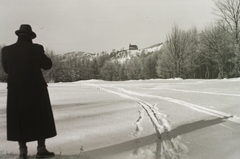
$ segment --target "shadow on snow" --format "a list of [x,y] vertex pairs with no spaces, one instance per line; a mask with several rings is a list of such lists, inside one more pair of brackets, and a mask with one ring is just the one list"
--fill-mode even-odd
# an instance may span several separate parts
[[[158,147],[160,139],[158,139],[157,134],[153,134],[148,136],[143,137],[117,144],[101,148],[82,152],[80,155],[71,155],[67,156],[63,155],[55,155],[57,156],[53,158],[56,159],[64,159],[62,158],[71,159],[75,158],[78,159],[93,159],[96,157],[101,157],[114,155],[126,152],[132,151],[132,155],[138,149],[146,146],[155,144],[156,145],[155,154],[159,153],[158,150],[162,149]],[[225,122],[228,117],[223,117],[225,118],[219,118],[208,120],[202,120],[187,124],[179,126],[169,132],[165,133],[168,137],[168,141],[169,140],[173,139],[181,135],[195,131],[204,128],[208,127]],[[0,159],[15,159],[17,155],[13,154],[0,154]],[[34,156],[30,156],[29,159],[34,158]]]

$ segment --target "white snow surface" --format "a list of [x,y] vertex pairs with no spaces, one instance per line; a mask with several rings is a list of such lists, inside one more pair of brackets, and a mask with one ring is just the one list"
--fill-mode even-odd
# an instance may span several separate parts
[[[116,82],[111,82],[96,80],[79,81],[70,83],[50,83],[48,87],[54,115],[58,134],[56,137],[48,139],[46,143],[49,150],[55,152],[59,158],[63,158],[98,159],[147,159],[170,158],[179,158],[200,159],[204,158],[219,159],[238,159],[240,155],[240,142],[239,138],[240,132],[240,78],[217,80],[184,80],[179,78],[177,79],[158,79]],[[0,84],[0,157],[7,153],[18,154],[18,146],[16,142],[6,141],[6,103],[7,91],[5,82]],[[28,146],[30,156],[36,154],[36,142],[30,142]]]

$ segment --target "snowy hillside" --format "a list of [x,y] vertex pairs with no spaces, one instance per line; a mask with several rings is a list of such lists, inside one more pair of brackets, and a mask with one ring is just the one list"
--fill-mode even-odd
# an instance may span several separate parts
[[105,53],[93,53],[85,52],[77,51],[75,52],[71,52],[60,55],[61,54],[55,55],[58,57],[64,59],[62,60],[73,59],[88,59],[92,60],[92,59],[101,55]]
[[165,43],[158,43],[160,44],[156,44],[152,46],[148,47],[144,49],[143,50],[144,53],[151,53],[157,51],[159,51],[163,45]]
[[123,62],[132,58],[136,56],[141,56],[139,55],[143,52],[140,50],[122,50],[120,51],[112,52],[111,51],[110,56],[112,60],[116,60],[122,63]]
[[66,53],[62,55],[56,55],[59,57],[63,59],[63,60],[70,59],[75,59],[73,58],[82,59],[88,59],[92,60],[92,59],[101,55],[108,54],[109,54],[112,59],[113,60],[117,60],[121,62],[123,62],[127,60],[127,59],[131,59],[132,57],[139,56],[143,53],[147,54],[151,54],[152,53],[160,50],[163,44],[164,43],[159,43],[143,49],[133,50],[126,50],[114,51],[110,53],[103,52],[101,53],[95,53],[83,52],[79,51]]

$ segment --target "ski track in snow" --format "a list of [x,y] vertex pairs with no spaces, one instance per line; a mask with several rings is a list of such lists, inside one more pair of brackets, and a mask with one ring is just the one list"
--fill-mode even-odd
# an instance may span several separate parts
[[102,88],[106,86],[102,86],[93,84],[88,84],[94,86],[97,88],[97,89],[106,91],[107,92],[111,93],[116,94],[125,98],[127,98],[135,101],[143,107],[146,111],[148,115],[152,121],[155,126],[159,129],[160,129],[164,128],[158,123],[156,115],[162,115],[163,117],[167,117],[167,115],[157,112],[156,111],[152,105],[142,100],[125,94],[118,92],[117,92],[104,88]]
[[139,110],[139,116],[138,120],[134,123],[136,126],[136,133],[135,131],[134,136],[138,136],[141,135],[142,130],[143,132],[143,127],[141,126],[144,119],[144,112],[141,110]]
[[238,94],[233,94],[221,93],[211,92],[199,91],[185,90],[177,89],[163,88],[151,88],[154,89],[162,89],[176,91],[181,92],[196,93],[205,94],[218,95],[227,96],[231,96],[240,97],[240,95]]
[[[218,117],[228,117],[227,120],[240,124],[240,117],[238,117],[234,115],[216,110],[211,109],[201,106],[183,101],[168,97],[164,97],[155,95],[152,95],[144,93],[135,92],[114,86],[108,85],[101,85],[101,87],[105,87],[106,88],[107,87],[116,89],[118,92],[111,91],[111,92],[119,95],[122,96],[133,99],[134,100],[140,100],[134,97],[128,96],[126,94],[139,96],[141,97],[156,98],[174,103],[179,104],[181,105],[197,111],[200,112],[210,115]],[[100,87],[100,85],[90,84],[88,85],[90,85],[98,87]],[[127,93],[125,94],[123,94],[119,92]],[[109,91],[111,90],[107,90],[105,91]],[[218,94],[220,93],[216,93],[214,94]],[[226,94],[224,95],[228,95],[230,94]],[[233,95],[232,93],[231,95]]]
[[[157,96],[155,95],[150,95],[148,94],[135,92],[123,89],[123,88],[115,87],[112,88],[119,89],[117,90],[124,92],[128,94],[140,96],[152,98],[157,98],[159,99],[168,101],[174,103],[179,104],[183,106],[185,106],[194,110],[207,114],[218,117],[230,117],[227,120],[240,124],[240,117],[238,117],[234,115],[227,113],[222,112],[220,111],[207,108],[194,104],[179,100],[168,97]],[[219,94],[224,95],[221,93],[216,93],[214,94]],[[232,94],[223,94],[226,95],[234,95]],[[109,86],[111,87],[113,86]]]
[[[137,102],[146,112],[152,123],[155,128],[157,136],[158,136],[156,152],[156,157],[159,158],[177,158],[181,159],[182,157],[185,158],[188,151],[188,149],[185,145],[180,142],[178,138],[173,139],[169,139],[166,133],[171,131],[172,128],[170,123],[168,119],[167,120],[168,115],[163,114],[159,112],[157,107],[155,106],[157,105],[152,105],[138,98],[119,92],[106,89],[106,87],[112,87],[110,88],[120,89],[116,87],[106,86],[106,85],[86,84],[90,86],[95,86],[98,90],[102,90],[107,92],[110,93],[116,94],[120,96]],[[142,113],[140,113],[140,115],[139,119],[136,124],[137,125],[137,129],[140,128],[140,130],[137,130],[136,133],[141,133],[141,131],[143,131],[142,127],[139,125],[142,121]]]

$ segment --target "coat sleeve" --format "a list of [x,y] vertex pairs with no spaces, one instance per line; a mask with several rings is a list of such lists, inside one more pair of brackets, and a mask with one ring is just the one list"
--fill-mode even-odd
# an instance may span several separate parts
[[52,62],[50,58],[48,57],[47,56],[44,52],[43,46],[41,45],[37,45],[36,43],[39,53],[37,59],[38,57],[38,60],[40,67],[41,68],[45,70],[47,70],[51,69],[52,65]]
[[7,65],[5,60],[4,51],[4,47],[1,51],[1,60],[2,66],[4,70],[4,72],[8,74],[8,70]]

